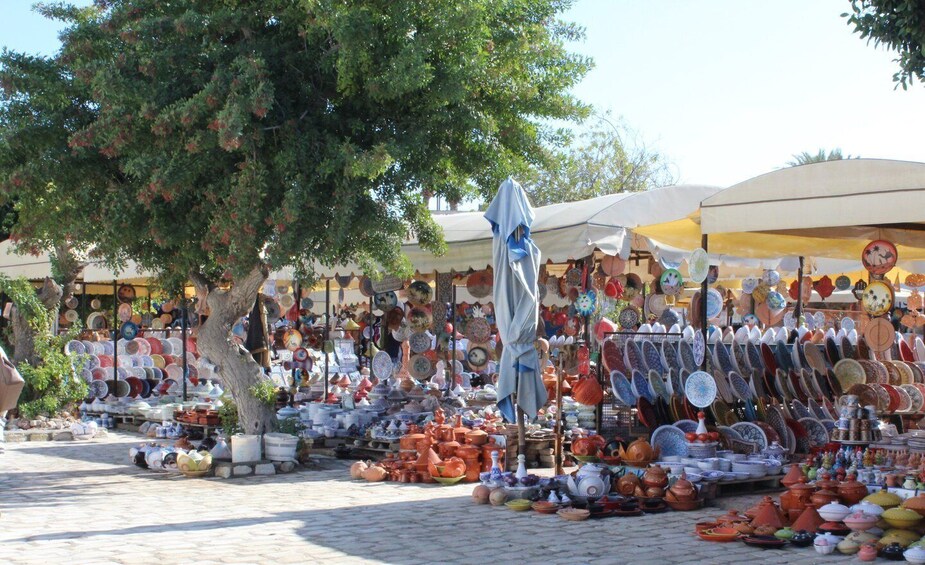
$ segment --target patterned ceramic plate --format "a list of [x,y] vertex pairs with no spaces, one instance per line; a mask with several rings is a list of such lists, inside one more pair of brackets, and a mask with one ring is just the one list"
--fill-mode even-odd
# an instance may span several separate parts
[[744,440],[741,434],[730,426],[717,426],[717,431],[722,435],[727,438],[727,440],[733,439],[740,440]]
[[834,369],[835,374],[843,390],[846,390],[855,384],[863,384],[867,380],[864,368],[857,360],[845,358],[839,361],[835,364]]
[[97,398],[104,398],[108,393],[108,387],[105,380],[94,380],[89,383],[89,390],[90,396]]
[[679,370],[675,369],[669,369],[669,382],[671,383],[672,393],[681,396],[683,395],[684,388],[681,376]]
[[743,440],[757,444],[759,451],[766,449],[768,446],[768,441],[765,433],[762,428],[755,424],[750,422],[741,422],[731,425],[732,429],[739,433],[742,437]]
[[750,341],[746,345],[746,351],[749,363],[753,370],[757,369],[762,370],[765,368],[758,345]]
[[700,284],[706,279],[709,271],[709,257],[706,251],[700,247],[692,251],[688,259],[688,265],[689,275],[692,282]]
[[[487,365],[489,360],[489,351],[484,347],[479,346],[475,347],[470,346],[469,350],[467,352],[466,359],[471,368],[479,369]],[[414,375],[415,363],[414,358],[412,358],[412,372]],[[416,356],[420,358],[424,356]],[[422,363],[420,367],[424,367]],[[430,363],[429,358],[428,361]]]
[[716,359],[719,365],[720,369],[727,373],[736,370],[729,352],[726,345],[720,342],[717,342],[714,347],[715,351]]
[[638,326],[640,322],[640,312],[634,305],[628,305],[621,310],[617,320],[620,326],[625,330],[632,329]]
[[[417,379],[424,379],[431,376],[434,371],[434,366],[430,359],[422,355],[414,355],[410,357],[409,368],[410,373]],[[470,357],[471,357],[473,351],[480,348],[473,348],[468,352]]]
[[843,336],[841,340],[841,345],[840,349],[841,353],[841,357],[844,359],[856,359],[856,349],[847,336]]
[[817,419],[810,417],[798,418],[799,423],[803,426],[809,435],[809,438],[811,447],[817,447],[825,445],[829,442],[829,434],[825,427]]
[[423,353],[431,349],[431,345],[432,341],[429,335],[425,332],[415,332],[409,339],[409,345],[412,353],[417,354]]
[[688,443],[685,437],[685,432],[678,428],[672,425],[664,425],[659,427],[652,433],[650,442],[653,447],[659,450],[662,457],[667,456],[675,456],[686,457],[688,454]]
[[694,357],[692,346],[687,340],[682,339],[679,344],[679,357],[682,363],[682,368],[688,371],[696,371],[698,367]]
[[899,397],[899,401],[895,411],[898,413],[907,413],[912,410],[913,402],[908,392],[901,385],[893,387],[893,388]]
[[810,417],[815,417],[801,401],[795,398],[791,403],[792,414],[798,419]]
[[655,402],[655,395],[651,389],[646,376],[640,371],[634,370],[632,374],[632,379],[631,384],[634,393],[637,398],[644,398],[651,403]]
[[732,390],[736,397],[742,400],[750,400],[752,396],[752,392],[751,388],[742,376],[734,371],[733,371],[729,373],[729,379]]
[[662,353],[661,359],[665,368],[677,370],[681,368],[680,360],[678,354],[675,344],[666,339],[661,345]]
[[768,407],[767,412],[767,422],[775,431],[782,440],[782,445],[790,450],[791,446],[788,441],[787,427],[784,414],[778,405],[773,405]]
[[623,353],[615,340],[609,339],[602,344],[602,360],[605,368],[610,371],[616,371],[625,372],[626,370],[623,359]]
[[631,384],[624,374],[617,370],[613,370],[610,374],[611,385],[616,399],[622,404],[628,407],[635,406],[637,399],[635,392]]
[[704,408],[710,406],[716,398],[717,392],[716,382],[710,374],[702,371],[696,371],[689,376],[685,384],[685,395],[690,403],[699,408]]
[[371,367],[373,375],[381,380],[385,380],[391,376],[394,369],[394,365],[392,360],[388,353],[384,351],[379,351],[372,359]]
[[745,344],[735,343],[731,346],[733,351],[736,364],[741,372],[747,372],[751,370],[751,366],[748,357]]
[[674,296],[680,293],[683,289],[683,278],[677,269],[667,269],[662,274],[659,280],[662,292],[666,295]]
[[704,361],[705,349],[705,345],[703,333],[697,330],[694,335],[692,347],[694,362],[698,368]]
[[485,318],[472,318],[466,325],[465,335],[471,342],[478,343],[487,343],[491,336],[491,330],[490,325]]
[[903,384],[900,388],[907,393],[911,401],[910,411],[913,412],[920,413],[925,405],[925,398],[917,387],[912,384]]
[[803,347],[804,349],[804,354],[810,367],[824,374],[826,371],[827,365],[824,354],[818,345],[813,343],[805,343]]
[[689,433],[696,432],[697,426],[698,428],[698,423],[692,420],[687,419],[677,420],[673,425],[678,428],[685,433]]
[[592,290],[588,290],[587,292],[581,293],[575,301],[575,308],[579,315],[587,316],[593,313],[595,309],[596,299],[596,293]]
[[656,371],[660,374],[664,372],[666,368],[662,366],[661,357],[657,347],[650,341],[644,340],[642,343],[642,353],[648,369]]
[[639,348],[638,344],[635,341],[629,340],[625,343],[625,349],[624,353],[626,368],[629,370],[641,371],[648,372],[648,366]]
[[666,386],[664,381],[661,376],[660,373],[654,370],[650,370],[648,374],[648,378],[650,386],[654,393],[669,403],[671,395]]

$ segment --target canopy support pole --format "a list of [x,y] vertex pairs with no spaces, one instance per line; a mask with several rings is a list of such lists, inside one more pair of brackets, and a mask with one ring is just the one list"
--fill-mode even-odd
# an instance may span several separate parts
[[799,328],[799,319],[803,311],[803,305],[802,301],[804,269],[804,256],[798,256],[797,282],[798,286],[798,294],[794,311],[794,320]]
[[555,435],[554,451],[555,463],[555,475],[563,475],[562,456],[562,450],[563,446],[562,441],[562,412],[560,408],[562,404],[562,381],[563,375],[561,370],[561,366],[557,358],[556,367],[556,412]]
[[[451,377],[448,381],[447,386],[447,391],[453,390],[452,384],[455,379],[455,364],[457,357],[457,318],[456,314],[457,302],[457,288],[455,282],[455,273],[451,283],[452,289],[452,301],[450,315],[452,329],[450,339],[452,355],[451,357],[450,370]],[[485,383],[483,379],[483,387]]]
[[[707,302],[708,282],[709,276],[701,282],[700,299],[700,305],[699,303],[701,322],[701,326],[700,330],[702,334],[703,342],[706,346],[707,342],[707,330],[708,326],[707,313]],[[708,234],[702,234],[701,243],[701,247],[708,252]],[[705,354],[700,364],[700,371],[706,371],[706,356]]]
[[114,395],[116,388],[116,382],[118,379],[118,341],[120,332],[118,312],[119,303],[118,292],[118,280],[113,280],[112,284],[114,304],[113,307],[112,330],[113,352],[113,360],[112,389]]
[[181,310],[182,316],[181,320],[182,344],[183,379],[183,398],[184,402],[187,401],[187,381],[189,373],[187,347],[188,326],[187,311],[187,305],[185,293],[182,299],[183,305]]
[[330,317],[330,278],[326,279],[325,302],[325,318],[323,330],[323,345],[322,349],[324,353],[325,363],[324,396],[322,403],[326,403],[329,392],[329,354],[328,349]]

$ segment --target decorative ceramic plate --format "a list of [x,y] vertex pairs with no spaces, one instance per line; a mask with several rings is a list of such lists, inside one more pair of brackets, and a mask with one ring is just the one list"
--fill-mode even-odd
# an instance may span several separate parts
[[675,344],[668,340],[664,340],[661,345],[662,353],[662,361],[665,367],[669,369],[673,369],[677,370],[681,368],[681,364]]
[[696,371],[689,376],[685,384],[685,395],[690,403],[699,408],[704,408],[710,406],[716,398],[717,392],[717,387],[714,378],[708,373],[701,371]]
[[680,272],[676,269],[667,269],[662,274],[659,279],[660,286],[663,294],[670,296],[677,296],[683,289],[683,278]]
[[578,314],[582,316],[587,316],[592,314],[595,310],[596,298],[596,294],[593,290],[589,290],[580,294],[575,301],[575,307]]
[[810,417],[814,417],[803,403],[799,399],[794,399],[791,403],[791,410],[793,415],[798,419]]
[[685,432],[673,425],[664,425],[659,427],[652,433],[650,441],[652,447],[658,449],[661,457],[670,456],[687,457],[689,444],[685,437]]
[[723,298],[721,293],[715,288],[712,288],[707,291],[707,297],[706,314],[708,319],[713,319],[719,316],[723,310]]
[[[475,369],[479,369],[487,365],[489,358],[488,350],[483,347],[477,346],[475,347],[470,347],[467,353],[466,359],[470,366]],[[414,366],[414,360],[412,357],[412,369]],[[429,364],[431,360],[427,360]]]
[[744,277],[741,282],[741,289],[744,294],[751,294],[757,287],[759,283],[758,279],[754,277]]
[[430,350],[432,341],[429,335],[425,332],[415,332],[409,339],[409,346],[412,353],[416,354],[420,354]]
[[374,309],[385,313],[389,311],[397,305],[398,301],[397,296],[394,291],[387,291],[389,292],[378,293],[373,296]]
[[717,426],[717,431],[728,440],[730,439],[743,440],[743,438],[741,434],[730,426],[723,426],[719,425],[721,426]]
[[782,310],[786,307],[786,300],[782,294],[776,291],[768,292],[768,296],[766,298],[766,302],[768,306],[771,310],[776,312]]
[[726,373],[736,370],[729,352],[726,345],[720,342],[717,342],[714,347],[716,359],[720,369]]
[[660,318],[668,308],[666,300],[666,295],[662,294],[651,294],[646,297],[645,310],[647,315],[652,315],[658,318]]
[[122,323],[120,332],[123,339],[127,341],[132,341],[138,335],[139,329],[137,325],[129,321]]
[[632,374],[632,379],[631,384],[634,393],[637,398],[644,398],[651,403],[655,402],[655,395],[651,389],[645,375],[640,370],[634,370]]
[[632,407],[636,405],[637,397],[633,388],[629,381],[623,373],[617,370],[613,370],[610,374],[611,385],[615,398],[622,404],[627,407]]
[[756,343],[750,341],[746,344],[745,349],[750,367],[754,370],[764,370],[764,365],[759,348]]
[[769,287],[775,287],[780,281],[780,274],[775,270],[769,269],[765,270],[760,280]]
[[825,445],[829,442],[829,434],[825,427],[817,419],[810,417],[804,417],[798,419],[799,422],[808,433],[811,447],[819,447]]
[[767,424],[771,426],[782,440],[782,446],[790,449],[791,445],[788,441],[787,426],[784,413],[779,406],[775,405],[767,406],[767,416],[766,420]]
[[388,353],[384,351],[379,351],[374,356],[371,365],[372,374],[381,380],[385,380],[391,376],[394,369],[394,364]]
[[624,352],[626,368],[629,370],[648,371],[648,366],[637,343],[637,342],[630,340],[625,343],[625,348]]
[[729,372],[729,379],[732,390],[736,397],[745,401],[749,401],[753,395],[750,387],[743,377],[735,371]]
[[622,309],[618,317],[618,324],[625,330],[632,329],[638,326],[640,321],[640,313],[637,307],[632,305],[628,305]]
[[698,284],[702,283],[707,277],[709,270],[709,257],[706,251],[700,247],[692,251],[688,259],[688,268],[691,281]]
[[695,331],[692,345],[693,359],[697,367],[700,367],[704,361],[705,349],[705,345],[703,333],[699,331]]
[[426,304],[430,303],[433,295],[433,291],[428,283],[423,281],[413,281],[408,287],[407,291],[408,300],[417,304]]
[[657,371],[650,370],[648,374],[648,380],[652,391],[657,395],[667,402],[669,402],[671,395],[666,386],[665,382]]
[[883,352],[889,350],[895,339],[895,332],[890,322],[884,318],[873,318],[867,324],[864,329],[864,343],[872,350],[878,352]]
[[899,397],[899,401],[895,410],[898,413],[907,413],[911,411],[913,402],[908,392],[900,386],[894,386],[893,389]]
[[925,398],[919,388],[912,384],[905,384],[900,387],[910,397],[911,403],[910,411],[913,412],[920,413],[925,405]]
[[[409,364],[409,371],[416,379],[424,379],[430,377],[434,371],[434,366],[430,359],[422,355],[414,355],[410,357]],[[471,356],[473,351],[481,348],[473,348],[468,352],[467,359]],[[486,354],[486,363],[487,361],[487,352]]]
[[478,343],[487,343],[491,336],[491,330],[490,325],[486,319],[480,317],[469,320],[465,327],[465,335],[471,342]]
[[470,274],[467,278],[466,287],[470,294],[477,299],[487,297],[491,295],[493,288],[493,272],[489,270],[483,270]]
[[620,349],[616,341],[609,339],[604,341],[602,348],[602,360],[605,368],[610,371],[616,370],[622,372],[626,371],[623,360],[623,353]]
[[699,366],[695,360],[693,349],[690,342],[682,339],[679,343],[679,358],[682,364],[682,368],[692,372],[697,370]]
[[657,347],[650,340],[644,340],[642,343],[642,352],[646,365],[649,370],[654,370],[660,374],[664,372],[666,368],[662,366],[661,357]]
[[842,359],[836,363],[833,370],[843,390],[848,390],[853,384],[864,384],[867,380],[864,368],[859,362],[852,359]]
[[732,425],[731,428],[740,434],[743,440],[757,444],[759,451],[766,449],[768,446],[768,442],[767,437],[762,428],[755,424],[750,422],[740,422]]
[[861,304],[866,313],[873,317],[880,316],[890,311],[893,305],[894,297],[894,292],[891,285],[883,281],[874,280],[870,282],[861,295]]
[[673,425],[681,430],[682,432],[687,433],[696,432],[699,423],[692,420],[686,419],[677,420]]
[[898,253],[894,244],[885,240],[876,240],[869,243],[864,249],[861,256],[862,264],[872,275],[883,275],[892,269],[896,264],[898,257]]

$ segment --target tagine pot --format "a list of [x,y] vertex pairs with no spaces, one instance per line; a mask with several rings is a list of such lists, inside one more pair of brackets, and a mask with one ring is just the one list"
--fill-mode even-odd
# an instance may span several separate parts
[[751,521],[751,526],[757,530],[761,527],[773,527],[775,532],[780,529],[785,525],[785,520],[778,507],[769,496],[765,496],[758,506],[755,518]]
[[[868,495],[868,491],[867,486],[855,479],[853,475],[849,475],[849,478],[839,484],[837,491],[838,496],[842,504],[849,506],[859,503],[865,497]],[[923,509],[925,511],[925,498],[922,499]]]
[[782,478],[781,482],[788,490],[792,485],[796,484],[805,479],[803,472],[798,464],[792,464],[786,475]]
[[668,484],[669,480],[667,472],[660,465],[652,465],[646,469],[642,479],[644,486],[651,488],[665,488]]
[[815,533],[818,531],[819,526],[823,524],[825,521],[819,514],[817,509],[810,503],[806,503],[803,510],[792,524],[792,528],[796,531],[804,530],[808,532]]
[[820,508],[832,502],[838,503],[839,499],[838,495],[833,491],[822,489],[812,494],[811,499],[812,504],[818,508]]
[[925,516],[925,492],[914,497],[906,499],[901,505],[902,508],[914,511],[923,516]]
[[816,487],[806,484],[806,478],[801,476],[800,481],[791,485],[786,492],[782,493],[780,497],[780,503],[782,511],[789,514],[790,511],[795,510],[801,512],[805,505],[812,502],[812,497]]

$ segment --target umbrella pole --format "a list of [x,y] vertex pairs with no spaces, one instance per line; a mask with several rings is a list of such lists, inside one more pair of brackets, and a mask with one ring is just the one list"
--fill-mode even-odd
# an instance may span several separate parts
[[[700,329],[704,345],[707,345],[707,332],[708,328],[707,311],[707,296],[709,276],[701,282],[700,304],[699,305],[700,309],[701,327]],[[702,236],[701,248],[708,252],[708,235],[704,234]],[[700,363],[700,371],[706,371],[706,353]]]
[[557,365],[556,372],[556,412],[555,435],[554,451],[555,465],[555,474],[559,475],[563,474],[562,463],[562,442],[561,429],[562,415],[561,411],[562,397],[562,373]]
[[804,257],[799,255],[798,262],[797,278],[798,284],[798,293],[796,304],[794,308],[794,317],[798,328],[799,326],[799,319],[803,311],[803,305],[802,301],[804,268]]
[[[519,399],[515,394],[516,404],[516,411],[518,434],[518,455],[525,455],[526,450],[525,427],[525,415],[519,404]],[[519,367],[516,371],[515,383],[517,383],[517,390],[519,390]]]

